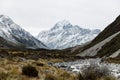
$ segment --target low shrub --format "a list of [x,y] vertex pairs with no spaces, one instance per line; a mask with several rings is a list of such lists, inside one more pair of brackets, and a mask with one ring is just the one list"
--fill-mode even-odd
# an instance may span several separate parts
[[22,69],[22,74],[30,77],[38,77],[38,72],[36,68],[32,66],[28,65],[29,66],[24,66]]
[[103,65],[93,64],[94,63],[90,64],[89,66],[83,66],[82,71],[81,69],[81,73],[79,73],[78,78],[78,80],[96,80],[102,78],[106,78],[106,79],[100,79],[103,80],[112,80],[107,78],[109,78],[109,77],[106,76],[111,76],[110,71],[107,66]]

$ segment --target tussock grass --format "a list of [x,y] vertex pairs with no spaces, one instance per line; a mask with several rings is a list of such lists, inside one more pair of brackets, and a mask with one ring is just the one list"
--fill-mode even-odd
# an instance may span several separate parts
[[[0,80],[46,80],[44,79],[48,80],[52,80],[50,79],[53,78],[53,80],[75,80],[74,78],[76,77],[72,74],[58,68],[51,66],[50,67],[47,63],[51,61],[43,59],[36,60],[26,59],[26,61],[20,61],[19,58],[10,59],[2,58],[0,60]],[[31,77],[29,75],[23,74],[23,68],[25,68],[25,72],[27,72],[33,75],[36,75],[32,72],[37,71],[38,75],[37,73],[37,76]],[[35,68],[33,69],[32,67],[32,69],[27,65],[33,66]]]

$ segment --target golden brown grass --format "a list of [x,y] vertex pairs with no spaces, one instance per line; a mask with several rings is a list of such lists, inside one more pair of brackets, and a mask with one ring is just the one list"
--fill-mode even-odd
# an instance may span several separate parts
[[[52,77],[53,79],[54,80],[75,80],[75,76],[71,73],[69,73],[65,71],[55,67],[47,65],[48,61],[49,62],[51,61],[42,59],[37,60],[33,60],[29,59],[25,61],[19,61],[19,60],[18,58],[10,59],[9,59],[4,58],[0,59],[0,80],[52,80],[48,78]],[[22,74],[22,69],[24,66],[28,66],[26,65],[31,65],[35,67],[37,69],[38,73],[38,77],[36,77],[34,78],[23,75]],[[53,62],[59,61],[57,60],[53,60]]]

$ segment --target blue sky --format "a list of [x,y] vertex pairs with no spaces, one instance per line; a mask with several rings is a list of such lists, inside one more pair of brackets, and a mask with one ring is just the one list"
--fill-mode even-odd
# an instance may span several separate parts
[[35,36],[41,31],[43,30],[47,30],[53,27],[55,23],[59,21],[66,20],[70,21],[73,25],[78,25],[84,28],[96,29],[95,28],[103,29],[117,17],[120,13],[120,0],[0,0],[0,14],[3,14],[9,16],[14,22],[18,24],[23,28],[28,31]]

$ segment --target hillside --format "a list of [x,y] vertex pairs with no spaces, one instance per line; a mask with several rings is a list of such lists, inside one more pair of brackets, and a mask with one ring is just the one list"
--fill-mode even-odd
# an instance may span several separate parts
[[104,29],[104,30],[91,42],[95,44],[99,42],[112,35],[118,32],[119,30],[120,32],[120,15],[119,15],[114,22],[113,22]]
[[102,45],[102,49],[98,52],[97,56],[100,56],[101,57],[105,55],[105,53],[107,57],[108,56],[113,55],[117,50],[118,52],[119,50],[118,55],[112,57],[118,57],[120,55],[120,51],[119,52],[120,47],[120,33],[116,36],[110,41],[103,46]]
[[[119,33],[120,29],[120,17],[119,15],[113,23],[112,23],[101,32],[92,42],[85,46],[79,49],[79,54],[77,55],[82,56],[93,56],[91,57],[95,56],[99,57],[108,56],[112,55],[112,54],[120,49],[120,44],[119,46],[120,42],[120,31]],[[119,57],[119,54],[118,55]]]

